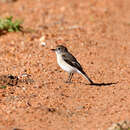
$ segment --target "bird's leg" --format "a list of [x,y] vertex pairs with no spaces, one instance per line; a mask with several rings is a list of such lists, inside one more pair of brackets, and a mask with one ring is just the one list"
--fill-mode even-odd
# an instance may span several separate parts
[[65,82],[67,83],[71,83],[71,78],[72,80],[73,73],[69,73],[69,76],[67,81]]
[[73,73],[70,73],[69,75],[68,82],[71,82],[71,78],[72,80]]

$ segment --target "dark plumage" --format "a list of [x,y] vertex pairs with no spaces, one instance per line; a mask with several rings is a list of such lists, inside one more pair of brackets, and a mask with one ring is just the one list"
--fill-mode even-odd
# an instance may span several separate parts
[[[93,83],[93,82],[84,71],[80,64],[76,59],[68,50],[65,46],[61,45],[59,45],[55,48],[57,49],[51,49],[57,53],[57,55],[61,55],[63,61],[64,61],[70,65],[71,66],[77,69],[79,73],[80,72],[86,79],[88,79],[92,85]],[[69,72],[69,81],[68,79],[69,83],[72,77],[74,72],[73,73],[73,69],[72,72]]]

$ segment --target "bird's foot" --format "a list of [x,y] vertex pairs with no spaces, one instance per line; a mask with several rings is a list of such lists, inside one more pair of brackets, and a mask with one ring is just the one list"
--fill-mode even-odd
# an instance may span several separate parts
[[68,80],[63,82],[71,84],[72,82]]

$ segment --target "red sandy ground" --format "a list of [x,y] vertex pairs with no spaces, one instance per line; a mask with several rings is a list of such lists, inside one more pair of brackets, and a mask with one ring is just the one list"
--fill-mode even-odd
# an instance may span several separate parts
[[[105,130],[112,125],[112,123],[124,120],[130,120],[130,0],[91,0],[44,0],[19,0],[15,2],[5,3],[0,2],[0,16],[4,17],[12,15],[16,19],[24,19],[23,27],[33,29],[33,32],[22,34],[21,32],[9,33],[0,36],[0,75],[10,74],[18,76],[22,74],[25,69],[34,81],[32,84],[26,84],[22,83],[15,86],[9,86],[5,89],[0,89],[0,130],[13,130],[15,127],[23,130]],[[68,76],[66,72],[62,71],[56,62],[56,57],[54,53],[49,50],[55,48],[57,44],[62,44],[66,46],[79,61],[88,75],[97,83],[117,83],[112,85],[92,86],[79,74],[74,75],[72,84],[68,84],[64,83]],[[44,35],[46,46],[41,46],[39,39]]]

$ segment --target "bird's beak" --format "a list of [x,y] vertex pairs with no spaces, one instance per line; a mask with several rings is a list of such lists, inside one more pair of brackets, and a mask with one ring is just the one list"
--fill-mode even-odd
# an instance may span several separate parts
[[56,51],[56,49],[51,49],[51,51]]

